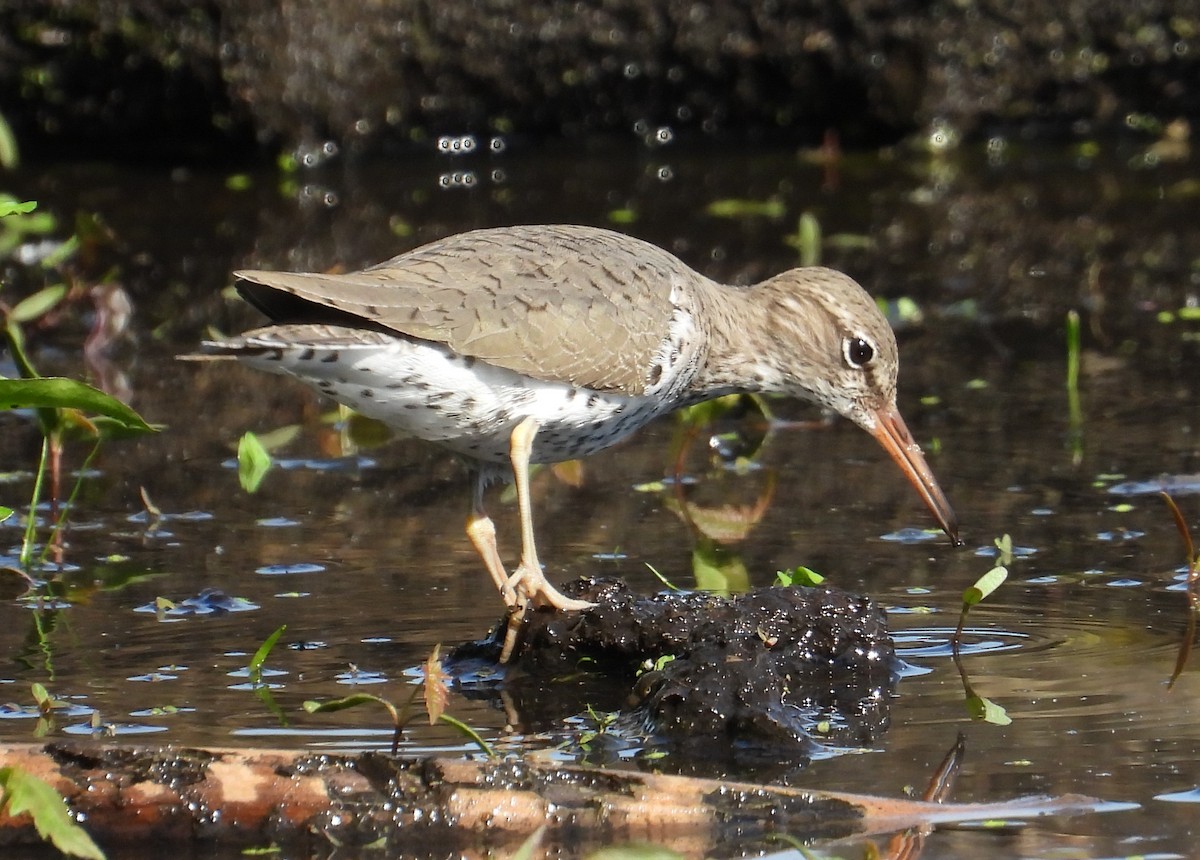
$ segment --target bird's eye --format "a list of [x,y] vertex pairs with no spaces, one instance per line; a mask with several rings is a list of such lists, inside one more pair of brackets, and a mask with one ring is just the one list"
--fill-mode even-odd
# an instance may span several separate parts
[[861,368],[870,363],[875,358],[875,349],[869,341],[860,336],[854,336],[846,339],[843,344],[844,356],[848,364],[854,368]]

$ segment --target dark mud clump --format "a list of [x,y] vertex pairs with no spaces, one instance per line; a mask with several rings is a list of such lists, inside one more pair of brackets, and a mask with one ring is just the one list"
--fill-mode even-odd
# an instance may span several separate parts
[[[887,728],[888,704],[898,665],[884,612],[867,597],[829,588],[764,588],[733,597],[679,592],[644,596],[633,594],[622,581],[590,578],[568,584],[565,593],[595,602],[597,606],[579,613],[532,612],[527,619],[522,651],[508,680],[518,684],[527,679],[601,673],[625,692],[613,706],[639,721],[654,740],[696,749],[720,740],[720,749],[775,755],[783,745],[794,760],[826,748],[865,745]],[[539,685],[539,696],[554,695],[552,685]]]

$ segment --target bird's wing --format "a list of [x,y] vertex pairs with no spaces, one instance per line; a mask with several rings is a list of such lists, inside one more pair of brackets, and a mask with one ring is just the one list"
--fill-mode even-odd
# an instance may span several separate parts
[[671,300],[673,280],[690,271],[677,259],[651,244],[595,228],[569,227],[483,229],[432,243],[360,272],[335,275],[250,271],[236,273],[245,282],[238,287],[251,302],[278,322],[322,322],[365,325],[447,345],[456,352],[540,379],[563,381],[582,387],[640,395],[647,386],[646,375],[667,334],[674,307]]

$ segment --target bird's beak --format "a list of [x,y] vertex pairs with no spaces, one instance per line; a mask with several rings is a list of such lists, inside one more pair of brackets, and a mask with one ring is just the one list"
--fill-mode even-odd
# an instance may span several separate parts
[[961,545],[958,535],[958,525],[956,516],[928,465],[920,448],[913,439],[903,419],[893,406],[881,408],[873,414],[875,422],[870,432],[895,461],[917,490],[941,527],[956,546]]

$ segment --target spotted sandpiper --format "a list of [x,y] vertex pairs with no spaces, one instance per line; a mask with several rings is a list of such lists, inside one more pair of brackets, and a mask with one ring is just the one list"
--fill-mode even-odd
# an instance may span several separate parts
[[[295,377],[362,413],[463,455],[473,467],[476,482],[466,531],[510,611],[502,660],[510,657],[528,605],[578,611],[591,604],[564,596],[545,579],[536,551],[528,481],[528,465],[578,458],[611,446],[648,422],[678,407],[738,391],[780,393],[811,401],[841,414],[872,434],[905,472],[944,531],[957,542],[956,517],[896,407],[897,347],[890,327],[862,286],[838,271],[815,267],[791,269],[750,288],[714,283],[652,243],[594,227],[555,225],[475,230],[436,241],[359,272],[336,274],[239,271],[239,292],[276,323],[225,341],[205,343],[207,352],[239,358],[251,367]],[[509,467],[516,486],[522,536],[521,561],[510,575],[499,556],[494,525],[483,508],[483,491],[494,479],[507,477]]]

